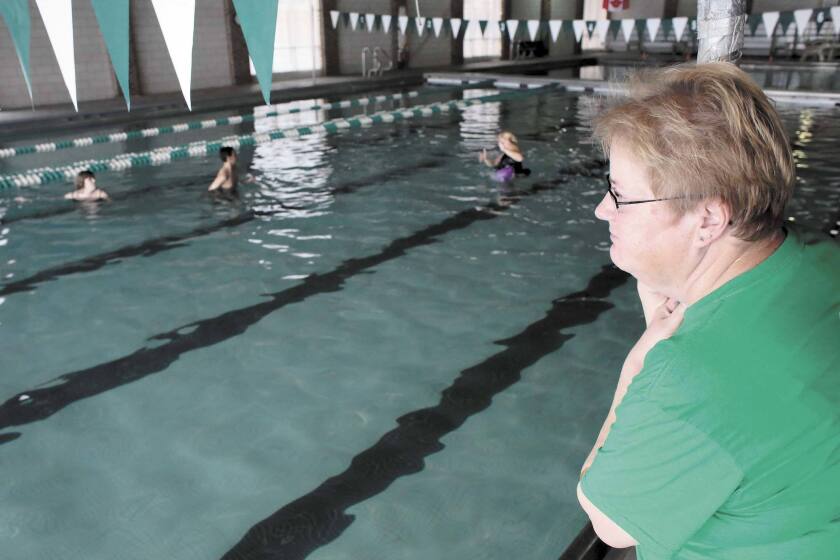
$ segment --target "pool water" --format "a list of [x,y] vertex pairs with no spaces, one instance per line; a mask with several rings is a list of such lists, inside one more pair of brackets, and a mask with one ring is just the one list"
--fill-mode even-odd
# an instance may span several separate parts
[[[0,454],[5,480],[0,495],[0,548],[8,558],[94,559],[387,558],[557,558],[587,521],[574,495],[579,471],[606,414],[624,355],[641,332],[642,320],[632,281],[609,266],[607,230],[591,213],[603,195],[603,165],[584,124],[589,99],[545,91],[468,108],[462,112],[242,148],[239,166],[256,177],[236,198],[210,197],[205,191],[219,163],[212,156],[100,175],[97,182],[115,198],[109,204],[73,206],[60,198],[68,186],[56,184],[0,192],[0,401]],[[834,152],[840,129],[836,111],[800,110],[783,114],[798,155],[799,189],[790,214],[798,222],[823,229],[838,218],[840,173]],[[496,184],[476,157],[500,128],[517,132],[533,175],[510,186]],[[187,141],[172,136],[5,160],[3,173]],[[190,140],[315,122],[351,112],[312,111],[191,134]],[[430,90],[414,103],[494,92]]]

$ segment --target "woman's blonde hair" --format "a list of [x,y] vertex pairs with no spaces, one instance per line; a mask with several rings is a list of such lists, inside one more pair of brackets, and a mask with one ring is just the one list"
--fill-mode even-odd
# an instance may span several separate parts
[[518,139],[513,133],[509,131],[504,130],[499,132],[497,136],[500,139],[504,140],[513,144],[518,147]]
[[730,208],[734,236],[750,241],[762,239],[776,232],[784,219],[784,210],[793,190],[795,169],[792,153],[779,116],[771,102],[748,75],[730,63],[718,62],[696,65],[681,65],[661,70],[637,72],[629,80],[629,96],[594,119],[593,131],[608,157],[610,146],[616,139],[626,143],[632,151],[650,170],[652,190],[657,198],[676,198],[668,202],[677,213],[685,213],[702,200],[718,198]]

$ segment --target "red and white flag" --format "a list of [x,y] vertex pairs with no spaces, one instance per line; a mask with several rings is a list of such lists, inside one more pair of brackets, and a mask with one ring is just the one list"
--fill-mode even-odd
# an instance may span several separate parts
[[625,10],[629,8],[629,0],[603,0],[603,9],[604,9],[610,12],[619,12]]

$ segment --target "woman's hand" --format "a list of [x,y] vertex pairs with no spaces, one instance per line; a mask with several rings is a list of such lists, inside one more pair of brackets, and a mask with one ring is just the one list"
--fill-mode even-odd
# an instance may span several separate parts
[[647,354],[658,342],[670,338],[682,322],[686,305],[667,297],[660,305],[653,310],[646,330],[631,350],[626,360],[631,360],[641,367]]
[[667,300],[667,296],[661,293],[656,291],[648,285],[642,282],[637,280],[637,290],[642,305],[646,323],[648,325],[651,323],[655,310]]
[[487,160],[487,153],[486,149],[482,149],[481,153],[479,155],[479,161],[483,163],[485,163]]

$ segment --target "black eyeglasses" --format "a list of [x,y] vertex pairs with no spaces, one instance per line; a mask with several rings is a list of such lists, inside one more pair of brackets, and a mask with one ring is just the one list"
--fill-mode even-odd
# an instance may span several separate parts
[[678,199],[683,197],[675,197],[651,199],[646,200],[624,201],[619,201],[611,185],[609,173],[605,173],[605,178],[607,185],[607,190],[615,205],[617,211],[621,206],[628,205],[638,204]]

